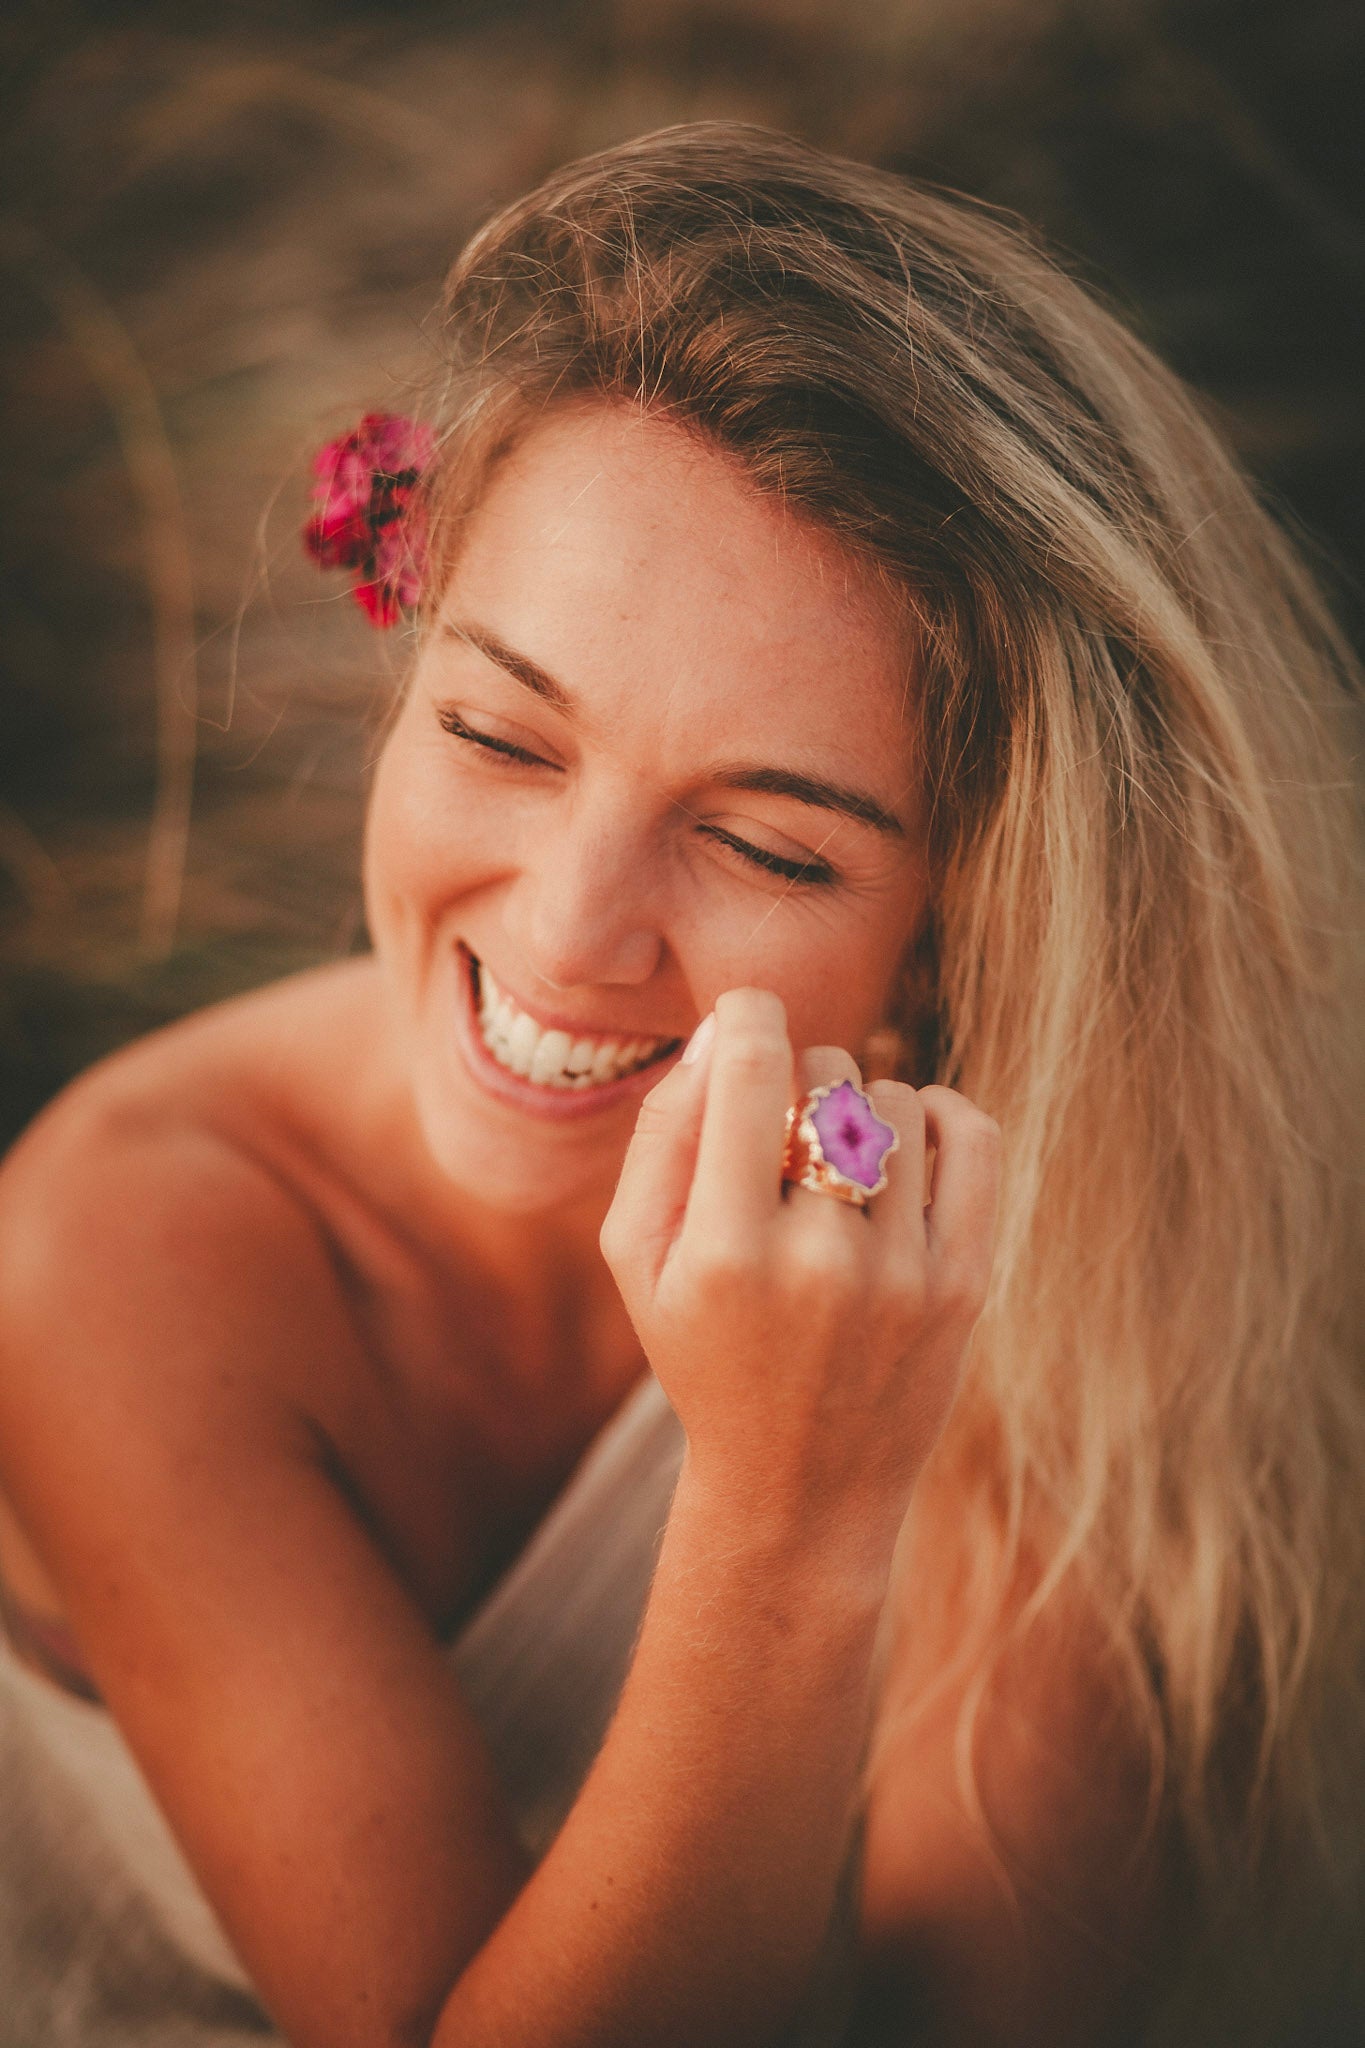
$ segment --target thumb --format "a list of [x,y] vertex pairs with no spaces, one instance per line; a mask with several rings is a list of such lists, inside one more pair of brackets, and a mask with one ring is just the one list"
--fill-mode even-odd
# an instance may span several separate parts
[[618,1283],[641,1282],[652,1292],[682,1222],[693,1178],[705,1102],[710,1047],[714,1032],[714,1014],[709,1012],[695,1031],[682,1056],[643,1100],[610,1208],[599,1238],[603,1254]]

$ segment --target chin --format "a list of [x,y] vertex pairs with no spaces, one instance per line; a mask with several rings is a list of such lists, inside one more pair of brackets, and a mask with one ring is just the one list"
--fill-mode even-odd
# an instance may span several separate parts
[[435,1078],[417,1076],[413,1093],[419,1126],[428,1151],[440,1171],[454,1185],[492,1211],[511,1217],[553,1213],[583,1203],[611,1199],[624,1155],[626,1138],[608,1150],[580,1131],[568,1142],[556,1132],[559,1142],[547,1142],[547,1133],[537,1129],[494,1129],[478,1104],[455,1096]]

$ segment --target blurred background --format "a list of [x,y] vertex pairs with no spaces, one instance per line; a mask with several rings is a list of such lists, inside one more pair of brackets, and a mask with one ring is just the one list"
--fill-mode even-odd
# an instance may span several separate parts
[[1365,10],[1354,0],[447,0],[447,4],[11,1],[0,25],[0,454],[8,473],[0,499],[0,1145],[76,1070],[131,1035],[189,1008],[364,944],[356,874],[363,794],[377,716],[403,657],[402,636],[375,634],[335,577],[313,571],[298,546],[311,450],[370,405],[396,407],[431,360],[428,317],[450,257],[483,215],[567,159],[669,121],[744,117],[984,196],[1034,219],[1202,393],[1283,517],[1315,553],[1358,642],[1364,622]]

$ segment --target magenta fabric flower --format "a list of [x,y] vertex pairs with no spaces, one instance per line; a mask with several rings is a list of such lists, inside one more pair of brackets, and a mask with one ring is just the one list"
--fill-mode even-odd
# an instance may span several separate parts
[[878,1117],[864,1093],[851,1082],[846,1080],[830,1088],[809,1112],[825,1161],[850,1180],[869,1191],[878,1187],[886,1157],[898,1142],[895,1128]]
[[429,427],[398,414],[370,413],[349,433],[325,445],[314,459],[313,511],[304,528],[303,539],[308,552],[324,567],[358,570],[351,592],[376,626],[389,626],[420,597],[425,560],[426,530],[424,512],[415,490],[434,453],[434,437]]

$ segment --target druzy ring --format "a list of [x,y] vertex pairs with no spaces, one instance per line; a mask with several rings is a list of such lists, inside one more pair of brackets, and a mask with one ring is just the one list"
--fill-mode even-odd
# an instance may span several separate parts
[[849,1080],[807,1091],[788,1111],[782,1180],[862,1206],[887,1186],[885,1162],[899,1145],[896,1128],[878,1117],[868,1096]]

